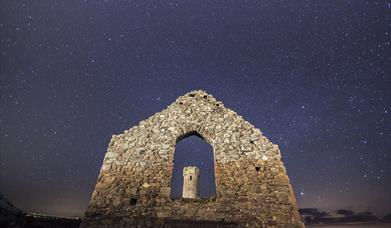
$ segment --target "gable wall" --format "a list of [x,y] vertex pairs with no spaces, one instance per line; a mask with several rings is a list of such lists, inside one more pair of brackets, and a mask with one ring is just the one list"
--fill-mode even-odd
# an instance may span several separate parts
[[[167,108],[121,134],[112,137],[104,161],[84,222],[82,226],[91,227],[105,223],[115,223],[112,218],[117,218],[116,222],[122,222],[130,224],[150,223],[155,226],[166,219],[181,219],[223,221],[230,221],[244,226],[261,227],[261,224],[295,224],[299,227],[302,226],[296,206],[295,198],[277,146],[264,137],[260,131],[234,112],[224,107],[222,103],[202,91],[194,91],[179,98]],[[180,139],[196,132],[213,147],[215,163],[216,197],[198,200],[186,199],[170,199],[170,191],[175,145]]]

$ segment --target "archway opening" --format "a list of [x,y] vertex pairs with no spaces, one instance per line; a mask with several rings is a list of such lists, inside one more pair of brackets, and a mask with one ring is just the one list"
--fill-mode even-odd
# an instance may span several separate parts
[[198,186],[199,191],[198,192],[200,198],[206,198],[213,197],[216,193],[213,149],[211,145],[206,142],[198,133],[193,132],[180,137],[177,141],[174,156],[174,164],[171,182],[171,198],[175,199],[182,198],[183,184],[183,171],[184,167],[194,166],[199,168],[200,172]]

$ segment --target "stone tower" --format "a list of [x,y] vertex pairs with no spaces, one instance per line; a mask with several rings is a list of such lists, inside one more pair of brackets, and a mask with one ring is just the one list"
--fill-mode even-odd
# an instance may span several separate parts
[[183,172],[183,192],[182,197],[185,198],[198,198],[198,182],[200,171],[197,167],[184,167]]
[[[267,139],[261,131],[235,112],[225,107],[222,103],[206,92],[198,90],[190,92],[180,97],[165,109],[142,121],[132,128],[112,137],[107,150],[100,173],[81,227],[164,227],[167,223],[180,221],[226,223],[235,224],[239,227],[304,227],[297,207],[294,193],[278,146]],[[181,140],[192,135],[199,136],[212,146],[213,151],[216,193],[215,197],[190,199],[170,199],[174,155],[176,144]]]

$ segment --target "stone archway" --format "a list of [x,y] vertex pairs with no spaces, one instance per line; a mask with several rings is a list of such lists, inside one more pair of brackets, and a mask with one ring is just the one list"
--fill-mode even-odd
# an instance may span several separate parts
[[[227,222],[233,223],[239,226],[262,227],[268,225],[277,226],[303,227],[297,208],[295,197],[282,161],[278,146],[272,143],[255,127],[210,95],[203,91],[193,91],[179,98],[164,110],[155,114],[122,134],[113,136],[109,145],[82,227],[97,227],[103,224],[109,224],[113,226],[148,226],[161,227],[168,221],[194,220],[198,221]],[[170,186],[175,148],[177,140],[195,131],[213,147],[215,163],[216,198],[204,200],[174,200],[170,199]]]
[[171,185],[171,198],[174,199],[182,198],[184,177],[183,168],[187,166],[194,166],[198,168],[200,172],[198,184],[199,184],[199,198],[207,198],[214,197],[216,194],[215,165],[213,146],[208,143],[198,132],[191,132],[191,133],[184,135],[177,139],[174,152],[173,167]]

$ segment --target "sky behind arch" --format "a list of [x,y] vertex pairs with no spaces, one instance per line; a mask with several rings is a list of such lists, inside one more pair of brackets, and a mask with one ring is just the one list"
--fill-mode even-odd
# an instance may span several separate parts
[[97,177],[111,135],[120,133],[164,108],[181,95],[195,89],[204,89],[263,131],[264,135],[279,146],[297,197],[299,206],[331,209],[351,207],[356,210],[371,209],[383,214],[391,211],[391,176],[390,165],[391,134],[390,113],[391,107],[390,50],[390,8],[386,1],[197,1],[52,1],[12,1],[0,3],[0,29],[1,33],[0,110],[0,192],[21,208],[31,211],[61,215],[83,215]]

